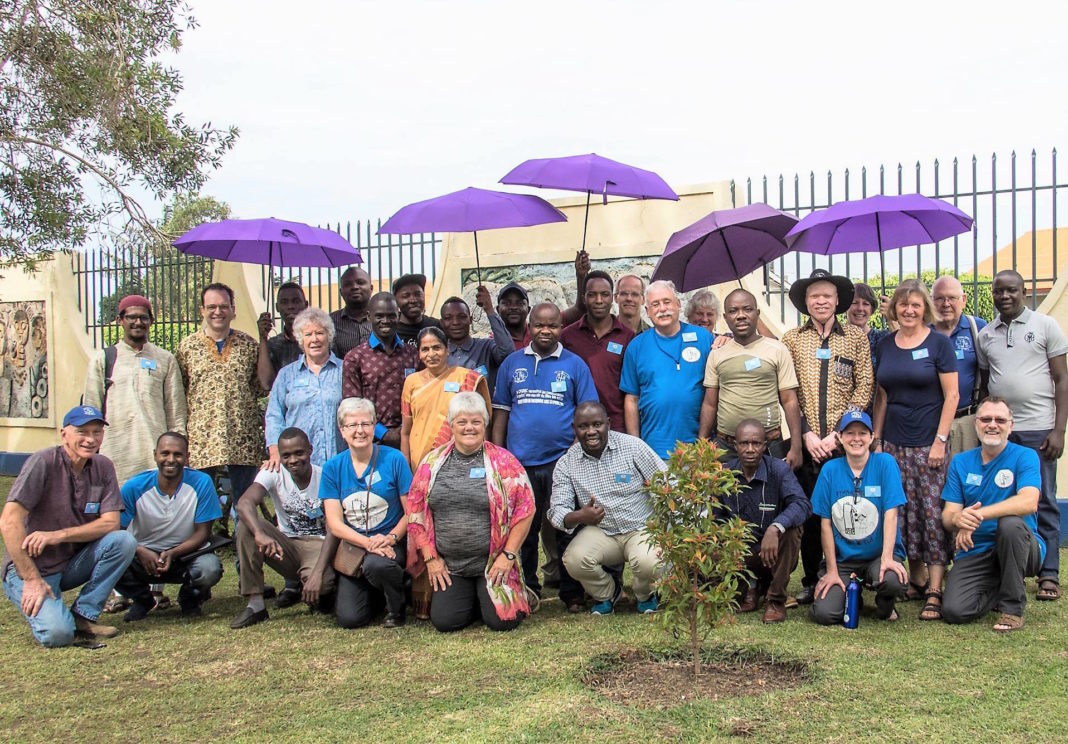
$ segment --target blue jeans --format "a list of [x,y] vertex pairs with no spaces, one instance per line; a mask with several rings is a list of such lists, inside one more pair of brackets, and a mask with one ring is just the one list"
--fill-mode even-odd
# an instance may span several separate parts
[[1041,470],[1041,495],[1037,513],[1038,531],[1046,546],[1046,555],[1038,575],[1039,579],[1049,578],[1058,581],[1059,575],[1060,516],[1057,501],[1057,486],[1056,481],[1057,461],[1046,458],[1038,451],[1050,430],[1037,430],[1033,431],[1014,431],[1021,444],[1034,450],[1039,457]]
[[[133,559],[137,545],[136,539],[129,531],[119,530],[109,533],[94,542],[86,544],[69,562],[61,573],[48,574],[42,577],[56,597],[46,598],[36,616],[29,617],[24,614],[37,641],[46,647],[68,646],[73,640],[75,632],[74,613],[90,621],[97,620],[112,590]],[[3,585],[5,594],[20,612],[24,583],[12,564],[4,574]],[[82,589],[71,608],[67,609],[62,600],[62,592],[82,585]]]

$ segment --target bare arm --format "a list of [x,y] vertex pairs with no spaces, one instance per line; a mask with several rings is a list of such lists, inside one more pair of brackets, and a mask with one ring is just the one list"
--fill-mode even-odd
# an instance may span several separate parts
[[626,433],[633,436],[640,436],[639,397],[631,394],[625,394],[624,401],[624,416]]
[[718,388],[706,387],[704,397],[701,406],[699,417],[699,424],[698,437],[708,439],[714,436],[716,432],[714,430],[718,408]]
[[414,420],[412,416],[403,414],[400,435],[400,450],[413,469],[419,464],[411,462],[411,453],[410,436],[413,426]]
[[1065,354],[1049,358],[1048,362],[1055,389],[1055,420],[1054,427],[1047,436],[1040,448],[1042,456],[1049,460],[1059,459],[1064,449],[1064,437],[1066,422],[1068,418],[1068,367]]
[[780,402],[783,408],[790,433],[790,450],[786,458],[792,470],[800,467],[803,458],[802,451],[802,435],[801,414],[796,389],[780,390]]
[[492,420],[491,437],[492,443],[502,447],[506,446],[508,423],[510,415],[510,411],[497,408]]
[[881,440],[883,427],[887,408],[887,398],[885,390],[882,386],[877,386],[875,396],[872,415],[873,423],[873,435],[875,439]]
[[258,483],[252,483],[241,496],[237,502],[236,511],[240,522],[244,523],[254,536],[258,536],[260,532],[258,511],[268,494],[265,488]]
[[25,522],[29,514],[28,510],[18,502],[8,501],[0,514],[0,532],[19,576],[24,582],[40,579],[40,575],[34,562],[23,547],[26,537]]
[[160,559],[169,562],[173,559],[181,557],[198,549],[204,545],[209,539],[212,522],[204,522],[195,524],[193,533],[189,538],[178,545],[172,548],[165,550],[160,553]]
[[585,312],[584,295],[586,277],[590,270],[590,262],[589,255],[583,249],[576,253],[575,265],[576,275],[576,300],[574,304],[562,312],[562,322],[565,327],[579,320]]

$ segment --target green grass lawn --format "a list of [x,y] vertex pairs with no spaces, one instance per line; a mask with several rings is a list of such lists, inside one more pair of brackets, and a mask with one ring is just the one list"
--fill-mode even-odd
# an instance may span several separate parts
[[[1028,603],[1026,629],[1005,637],[990,632],[993,619],[962,628],[918,621],[919,603],[899,604],[902,620],[893,625],[864,618],[858,631],[818,627],[796,609],[781,626],[764,627],[757,612],[715,632],[710,643],[756,650],[809,664],[810,682],[794,690],[732,700],[692,702],[668,710],[644,709],[609,702],[580,681],[593,656],[626,648],[663,648],[670,640],[650,619],[633,613],[633,604],[612,617],[570,616],[553,600],[516,632],[494,635],[478,627],[448,637],[417,621],[400,630],[339,630],[330,619],[297,607],[273,612],[269,623],[231,632],[228,621],[242,609],[231,559],[226,560],[227,572],[200,620],[183,623],[175,609],[148,617],[99,650],[39,648],[10,602],[0,608],[0,691],[0,739],[20,742],[261,741],[485,742],[534,741],[644,742],[728,740],[737,725],[752,732],[753,741],[938,741],[942,742],[1065,741],[1068,730],[1068,603]],[[0,501],[12,480],[1,478]]]

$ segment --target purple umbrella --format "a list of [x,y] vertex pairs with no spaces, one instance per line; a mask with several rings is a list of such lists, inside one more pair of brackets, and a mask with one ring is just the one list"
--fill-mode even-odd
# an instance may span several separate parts
[[172,243],[183,253],[237,262],[290,267],[340,267],[364,262],[359,253],[345,238],[330,230],[273,218],[242,220],[234,219],[202,224],[190,230]]
[[783,238],[797,222],[796,218],[762,203],[758,203],[738,208],[715,211],[672,235],[652,274],[652,280],[672,280],[680,291],[688,291],[740,278],[790,251]]
[[826,209],[813,212],[801,220],[785,237],[792,250],[828,255],[855,252],[883,251],[906,246],[933,243],[970,230],[974,220],[956,207],[944,201],[917,194],[901,195],[876,195],[860,200],[839,202]]
[[470,187],[459,191],[408,205],[399,210],[379,228],[378,234],[408,234],[428,232],[474,232],[477,278],[481,286],[480,263],[477,242],[477,230],[519,227],[566,221],[566,216],[550,204],[537,196],[507,193]]
[[583,155],[527,160],[513,169],[499,181],[504,184],[521,185],[584,192],[588,195],[584,223],[582,251],[585,247],[590,200],[592,193],[600,193],[605,204],[609,195],[625,196],[640,199],[652,198],[678,200],[678,196],[658,174],[622,163],[592,153]]

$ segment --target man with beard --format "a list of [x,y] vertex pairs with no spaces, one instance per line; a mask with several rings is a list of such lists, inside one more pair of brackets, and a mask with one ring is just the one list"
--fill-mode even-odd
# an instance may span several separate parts
[[378,418],[374,439],[391,447],[400,447],[401,419],[401,395],[405,378],[419,367],[418,348],[403,343],[395,331],[399,318],[398,306],[392,294],[382,291],[371,298],[368,308],[372,330],[369,339],[351,350],[344,358],[342,376],[342,399],[353,397],[370,400],[374,405]]
[[338,358],[344,359],[348,352],[368,339],[371,333],[371,324],[367,314],[372,285],[369,273],[355,266],[351,266],[339,278],[339,292],[345,303],[344,307],[330,314],[335,327],[334,352]]
[[283,330],[281,334],[268,338],[274,324],[271,314],[267,312],[261,313],[257,322],[259,337],[259,349],[257,361],[257,376],[264,389],[270,390],[278,371],[283,367],[297,360],[301,353],[300,347],[293,335],[292,324],[297,315],[308,306],[303,289],[296,282],[286,282],[279,287],[276,298],[276,307],[283,322]]
[[427,327],[440,327],[439,321],[432,317],[425,315],[425,293],[426,277],[422,274],[406,274],[394,281],[392,287],[392,292],[398,305],[400,315],[400,319],[397,325],[397,334],[406,344],[415,345],[419,331]]
[[1060,517],[1057,501],[1057,461],[1063,452],[1065,427],[1068,416],[1068,341],[1055,319],[1025,307],[1024,280],[1018,272],[1007,270],[998,273],[993,279],[993,302],[999,314],[978,336],[977,355],[982,380],[980,395],[984,398],[988,392],[1005,400],[1013,412],[1014,432],[1021,444],[1034,450],[1039,456],[1042,476],[1041,497],[1038,508],[1038,531],[1047,546],[1054,546],[1045,555],[1039,574],[1037,600],[1058,600],[1061,595],[1059,583],[1059,557]]
[[470,309],[466,301],[459,297],[449,297],[441,307],[441,326],[448,340],[448,364],[479,371],[486,378],[491,396],[495,387],[497,369],[503,360],[515,350],[514,342],[500,314],[495,310],[489,293],[485,286],[479,286],[476,295],[476,303],[485,312],[492,334],[492,338],[475,338],[470,335],[472,321]]

